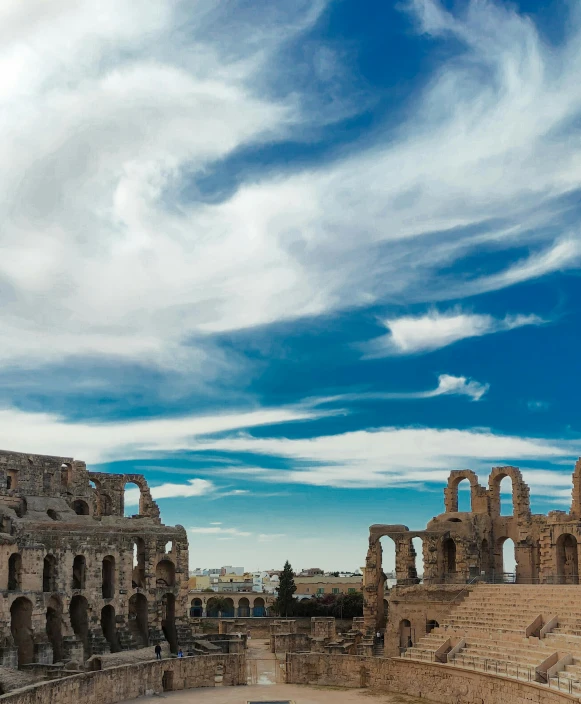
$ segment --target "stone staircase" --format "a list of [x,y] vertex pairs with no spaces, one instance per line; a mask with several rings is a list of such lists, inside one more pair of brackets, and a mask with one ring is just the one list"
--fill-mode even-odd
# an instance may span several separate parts
[[452,609],[445,623],[421,638],[403,653],[401,657],[430,662],[441,662],[456,666],[529,681],[536,681],[577,695],[581,694],[581,585],[477,585],[465,600]]

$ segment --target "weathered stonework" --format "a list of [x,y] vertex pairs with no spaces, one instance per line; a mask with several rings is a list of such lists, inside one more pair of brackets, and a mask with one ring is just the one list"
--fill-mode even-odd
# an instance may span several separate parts
[[[429,522],[425,530],[411,531],[404,525],[371,525],[363,582],[365,627],[370,634],[385,625],[387,600],[384,591],[385,575],[382,569],[382,547],[379,539],[387,535],[395,542],[397,587],[389,597],[389,604],[403,587],[420,583],[412,538],[422,539],[423,585],[455,584],[462,585],[478,581],[502,581],[507,579],[503,564],[503,543],[510,538],[515,546],[516,572],[510,579],[519,583],[546,584],[578,584],[581,555],[581,459],[574,469],[571,512],[553,511],[547,515],[531,514],[529,489],[517,467],[505,466],[492,468],[487,488],[481,486],[475,473],[470,470],[453,470],[444,493],[446,511]],[[500,515],[500,482],[508,476],[512,483],[513,513],[509,516]],[[463,479],[470,483],[471,512],[458,512],[458,486]],[[435,619],[428,613],[429,603],[424,614],[424,623]]]
[[[139,475],[123,475],[88,472],[84,463],[71,458],[33,455],[1,451],[0,457],[0,591],[3,597],[0,603],[0,664],[24,667],[33,663],[47,664],[73,662],[80,666],[92,655],[139,648],[167,640],[175,653],[179,645],[186,649],[191,639],[188,612],[188,543],[185,529],[180,526],[171,527],[162,525],[158,508],[143,477]],[[124,518],[124,489],[128,483],[136,484],[140,493],[138,514]]]

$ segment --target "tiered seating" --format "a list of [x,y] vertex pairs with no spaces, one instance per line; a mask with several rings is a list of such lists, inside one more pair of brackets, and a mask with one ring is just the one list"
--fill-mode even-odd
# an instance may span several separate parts
[[[436,660],[436,651],[450,639],[450,646],[459,645],[455,652],[440,655],[440,659],[452,665],[528,680],[539,680],[538,670],[543,662],[555,653],[557,662],[569,655],[570,664],[559,664],[559,672],[550,677],[549,685],[577,694],[581,692],[581,585],[477,585],[465,600],[453,608],[445,623],[420,639],[413,648],[408,648],[402,656],[416,660],[431,661]],[[526,630],[540,615],[543,625],[549,624],[550,630],[540,638],[535,636],[527,637]],[[551,620],[556,618],[556,626],[550,627]],[[541,672],[540,680],[546,679]]]

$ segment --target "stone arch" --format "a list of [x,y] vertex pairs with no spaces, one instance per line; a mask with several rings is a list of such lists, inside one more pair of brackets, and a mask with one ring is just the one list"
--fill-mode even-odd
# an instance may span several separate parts
[[506,582],[511,582],[516,581],[516,576],[518,569],[516,557],[516,545],[513,539],[508,536],[501,536],[496,540],[495,561],[495,581]]
[[262,597],[255,597],[253,604],[253,616],[257,617],[261,617],[266,615],[265,601]]
[[505,477],[510,477],[512,485],[512,491],[513,517],[523,519],[530,518],[530,504],[529,489],[523,479],[520,471],[517,467],[507,466],[493,468],[489,477],[489,489],[490,513],[491,517],[495,518],[501,516],[501,507],[500,484]]
[[46,620],[46,632],[48,639],[52,646],[53,650],[53,664],[58,663],[63,661],[63,654],[62,617],[62,603],[59,595],[52,595],[47,605]]
[[170,651],[173,653],[177,653],[177,632],[175,622],[175,605],[176,601],[174,595],[170,593],[165,593],[162,598],[162,617],[161,624],[164,635],[170,646]]
[[134,639],[139,647],[145,647],[149,644],[148,631],[148,604],[147,599],[144,594],[136,593],[131,596],[129,600],[129,613],[128,628]]
[[149,487],[145,479],[142,475],[126,475],[122,478],[124,479],[123,491],[121,495],[121,514],[126,516],[126,501],[125,494],[127,485],[132,484],[136,485],[139,491],[138,511],[138,515],[156,518],[160,517],[159,509],[157,505],[153,500]]
[[146,586],[145,568],[146,554],[146,550],[145,541],[140,536],[133,539],[133,557],[132,584],[133,588],[145,588]]
[[163,559],[156,565],[156,585],[159,587],[173,587],[175,584],[175,565],[171,560]]
[[90,509],[88,504],[85,500],[81,499],[77,499],[73,502],[72,507],[74,511],[77,515],[82,515],[86,516],[90,515]]
[[120,652],[121,648],[117,631],[115,609],[110,603],[102,608],[100,622],[103,635],[109,644],[111,654],[112,653]]
[[76,555],[73,562],[72,587],[73,590],[80,590],[85,589],[86,577],[86,560],[84,555]]
[[250,603],[248,598],[243,597],[239,599],[238,606],[238,617],[250,617]]
[[102,563],[102,597],[106,599],[113,598],[115,593],[115,559],[113,555],[104,556]]
[[11,620],[11,633],[18,651],[18,667],[32,663],[34,659],[34,644],[32,622],[32,616],[33,606],[31,601],[25,597],[18,597],[12,604],[10,608]]
[[84,657],[85,661],[90,656],[89,645],[89,608],[87,599],[81,595],[75,595],[71,600],[69,610],[70,623],[74,633],[83,645],[84,651]]
[[50,554],[45,556],[43,563],[43,592],[52,592],[57,591],[57,559],[55,555]]
[[8,591],[18,591],[21,589],[22,567],[22,556],[17,552],[10,555],[8,566]]
[[190,616],[194,618],[201,617],[203,616],[203,604],[201,598],[195,598],[191,600],[190,611]]
[[466,469],[462,470],[455,470],[451,471],[444,493],[445,497],[445,509],[446,513],[458,513],[458,488],[460,483],[464,480],[468,480],[470,484],[470,491],[471,497],[470,506],[470,510],[474,512],[474,501],[478,488],[480,487],[477,475],[471,470]]
[[558,583],[565,584],[579,584],[578,553],[578,542],[576,537],[569,533],[564,533],[556,540],[557,560],[557,567]]

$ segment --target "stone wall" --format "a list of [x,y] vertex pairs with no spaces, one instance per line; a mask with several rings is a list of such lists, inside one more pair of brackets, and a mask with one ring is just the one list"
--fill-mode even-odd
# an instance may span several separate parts
[[1,704],[80,704],[112,704],[150,694],[166,691],[202,687],[229,686],[246,684],[245,658],[243,654],[235,655],[230,654],[194,657],[175,658],[118,667],[100,671],[85,673],[62,679],[30,686],[0,697]]
[[421,663],[397,659],[311,653],[288,653],[286,657],[287,665],[287,683],[326,686],[339,686],[356,688],[367,687],[377,691],[395,692],[425,699],[440,704],[497,704],[502,701],[508,704],[568,704],[581,701],[579,697],[556,691],[535,683],[529,683],[478,672],[474,672],[435,663]]

